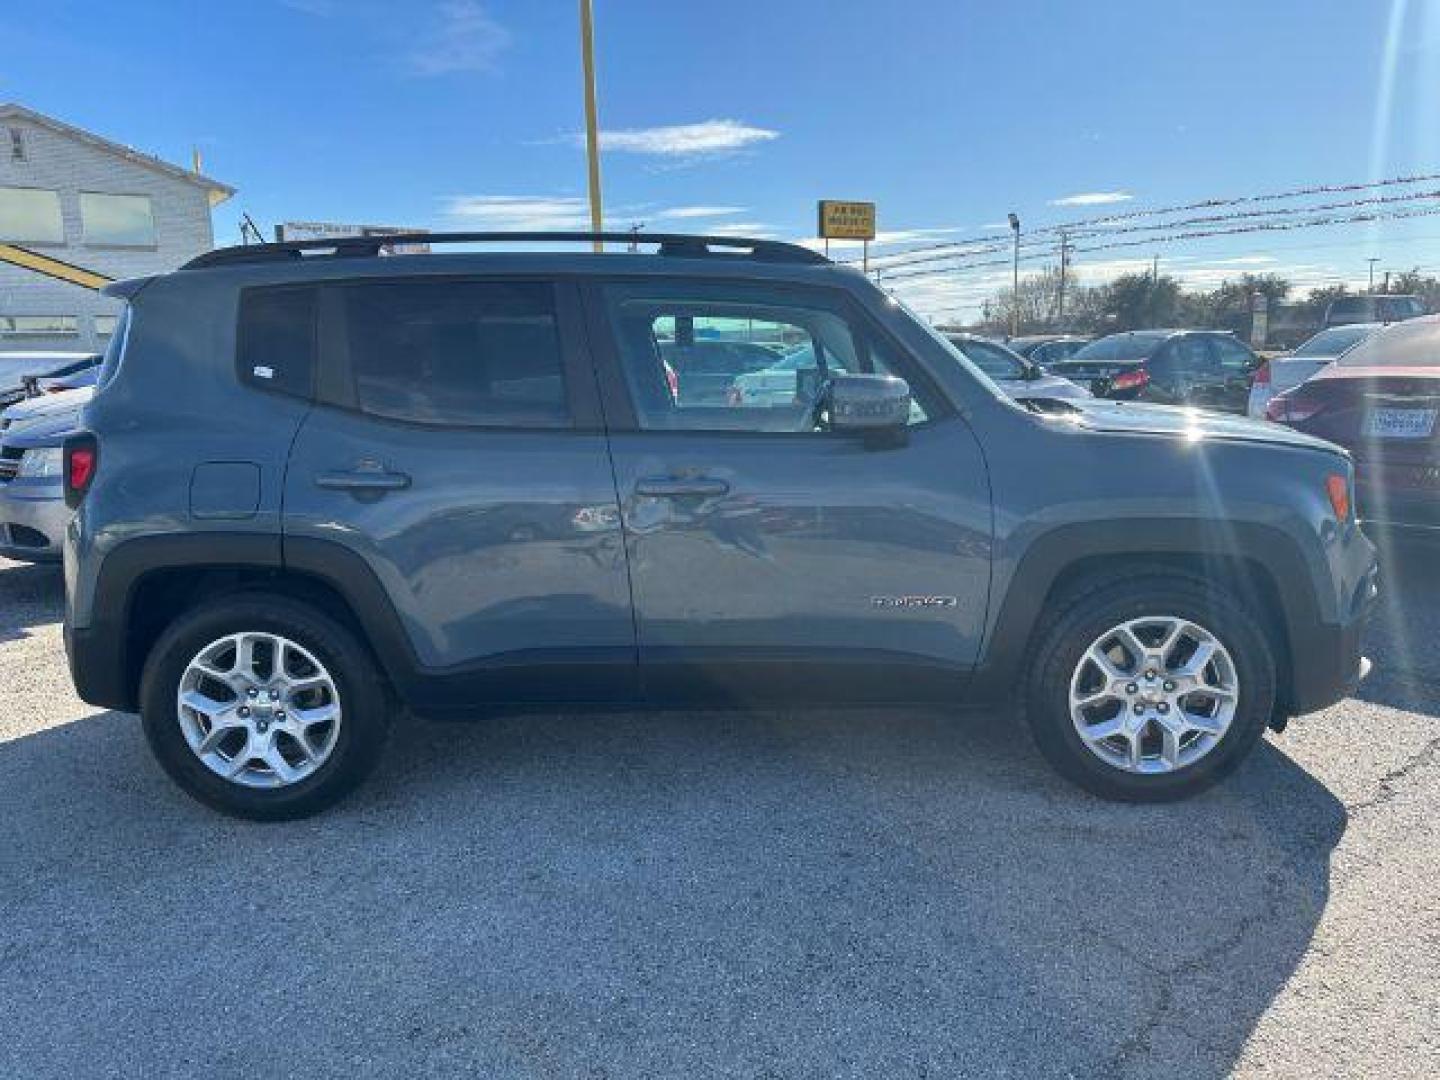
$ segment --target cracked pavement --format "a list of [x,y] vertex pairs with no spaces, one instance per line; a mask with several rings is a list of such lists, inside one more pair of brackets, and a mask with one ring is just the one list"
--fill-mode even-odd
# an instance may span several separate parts
[[1270,737],[1234,779],[1195,801],[1165,808],[1105,805],[1058,782],[1002,716],[890,711],[547,715],[400,730],[380,774],[343,808],[308,822],[263,827],[223,819],[186,800],[151,761],[134,718],[88,708],[72,695],[61,652],[59,573],[0,562],[0,1076],[348,1076],[1158,1077],[1440,1075],[1440,703],[1440,559],[1419,553],[1388,567],[1386,598],[1368,644],[1376,671],[1355,698]]

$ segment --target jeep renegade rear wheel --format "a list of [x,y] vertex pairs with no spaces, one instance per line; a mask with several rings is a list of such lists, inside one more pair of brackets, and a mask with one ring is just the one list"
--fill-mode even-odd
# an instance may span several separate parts
[[1106,583],[1075,593],[1048,613],[1047,625],[1041,629],[1027,696],[1027,713],[1037,744],[1050,762],[1066,777],[1102,797],[1131,801],[1161,801],[1182,798],[1205,788],[1233,770],[1260,739],[1274,704],[1275,666],[1270,644],[1260,623],[1234,596],[1196,579],[1160,573]]
[[318,610],[276,595],[242,594],[208,604],[181,617],[158,641],[146,666],[141,688],[142,720],[150,746],[169,775],[192,796],[222,812],[255,819],[285,819],[308,815],[331,805],[358,784],[377,762],[388,728],[388,696],[367,653],[348,630]]

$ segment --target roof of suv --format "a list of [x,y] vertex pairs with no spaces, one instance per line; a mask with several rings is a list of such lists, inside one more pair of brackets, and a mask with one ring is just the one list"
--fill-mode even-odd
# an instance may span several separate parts
[[[222,248],[202,254],[180,268],[176,274],[224,271],[251,280],[271,282],[452,272],[510,274],[582,274],[709,275],[736,272],[762,279],[802,279],[843,274],[847,280],[868,281],[859,269],[841,265],[802,245],[764,239],[680,234],[559,232],[421,233],[262,244]],[[577,245],[598,242],[626,246],[609,252],[534,250],[541,244]],[[389,254],[394,245],[453,245],[482,247],[476,250]],[[132,298],[151,278],[139,278],[107,284],[104,295]],[[633,245],[652,247],[652,252],[629,250]]]
[[234,246],[203,253],[181,268],[190,269],[226,264],[292,260],[316,255],[334,257],[377,257],[398,246],[448,244],[543,244],[622,243],[635,247],[641,244],[658,246],[658,254],[667,257],[700,257],[715,256],[752,259],[756,261],[807,264],[829,264],[829,258],[802,245],[757,238],[666,233],[564,232],[453,232],[393,234]]

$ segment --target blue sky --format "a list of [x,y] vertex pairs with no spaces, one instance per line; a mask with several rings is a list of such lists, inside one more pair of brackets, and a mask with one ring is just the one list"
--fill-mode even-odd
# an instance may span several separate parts
[[[1028,228],[1097,214],[1403,174],[1440,173],[1440,0],[1213,0],[1209,2],[892,0],[886,4],[819,0],[595,0],[608,223],[808,237],[819,196],[877,201],[882,233],[914,244],[989,233],[1014,209]],[[267,228],[284,219],[387,223],[437,228],[574,227],[584,224],[584,169],[576,4],[571,0],[249,0],[243,3],[8,1],[0,12],[0,100],[13,100],[179,163],[198,145],[208,173],[240,189],[216,214],[217,241],[234,242],[241,210]],[[1440,266],[1440,217],[1163,245],[1079,256],[1080,272],[1092,280],[1160,258],[1162,267],[1199,286],[1243,270],[1279,270],[1306,284],[1363,279],[1370,254],[1392,269]],[[906,285],[906,297],[931,314],[969,310],[1008,273],[991,269]]]

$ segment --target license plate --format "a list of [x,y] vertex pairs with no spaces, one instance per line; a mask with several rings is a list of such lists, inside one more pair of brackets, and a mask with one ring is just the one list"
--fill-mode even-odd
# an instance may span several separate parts
[[1433,432],[1437,416],[1437,409],[1378,408],[1367,414],[1363,427],[1363,434],[1370,437],[1389,439],[1427,439]]

